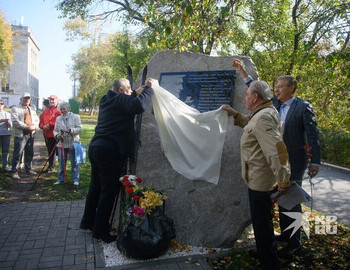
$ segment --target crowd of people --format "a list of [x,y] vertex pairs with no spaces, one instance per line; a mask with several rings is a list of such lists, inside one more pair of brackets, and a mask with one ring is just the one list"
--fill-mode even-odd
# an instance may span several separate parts
[[[66,162],[69,154],[70,159],[73,185],[79,185],[79,165],[76,161],[75,156],[75,149],[72,142],[79,141],[79,134],[82,130],[80,116],[70,112],[70,107],[69,103],[65,102],[58,103],[58,96],[52,95],[46,100],[44,100],[43,104],[45,108],[38,118],[38,116],[35,108],[31,104],[31,94],[27,92],[21,96],[18,106],[12,106],[11,113],[4,111],[4,101],[0,99],[0,139],[2,151],[2,169],[7,172],[10,172],[13,179],[17,180],[21,179],[20,172],[22,160],[24,164],[24,173],[30,176],[34,176],[38,174],[32,168],[32,163],[34,155],[34,142],[38,128],[42,129],[47,150],[48,167],[42,173],[47,173],[55,170],[55,162],[58,156],[59,166],[57,181],[53,184],[55,185],[63,183]],[[12,132],[14,136],[14,140],[12,160],[12,168],[8,167],[9,159],[9,152]]]
[[[291,257],[302,245],[299,228],[295,234],[286,228],[294,221],[283,212],[302,212],[300,204],[289,210],[279,206],[281,234],[275,236],[271,213],[271,194],[277,190],[281,194],[286,194],[294,181],[301,185],[305,169],[312,178],[318,173],[320,162],[320,152],[318,128],[311,104],[294,96],[297,86],[297,80],[289,75],[278,77],[275,94],[272,98],[270,86],[265,81],[254,81],[239,59],[233,59],[232,66],[239,71],[248,87],[245,98],[246,107],[250,114],[245,116],[226,104],[221,108],[234,118],[234,124],[244,128],[240,143],[242,177],[247,185],[251,216],[256,244],[256,255],[261,261],[260,269],[279,269],[279,258]],[[91,163],[91,180],[80,228],[92,231],[94,237],[108,243],[116,240],[116,236],[110,234],[110,226],[109,221],[114,203],[118,197],[121,185],[118,180],[124,171],[128,157],[133,159],[135,134],[135,116],[143,112],[151,101],[155,80],[151,78],[132,95],[130,83],[127,79],[120,78],[114,81],[113,86],[100,101],[98,119],[94,135],[90,142],[88,155]],[[54,171],[56,155],[58,155],[59,164],[58,177],[54,185],[63,183],[65,167],[68,153],[71,163],[73,185],[79,185],[79,164],[75,161],[74,142],[78,141],[82,128],[79,115],[71,113],[69,103],[64,102],[58,105],[58,96],[50,95],[47,107],[40,115],[40,119],[30,105],[30,93],[23,93],[18,106],[13,107],[11,113],[4,112],[4,102],[0,99],[0,135],[2,151],[2,166],[5,171],[10,172],[14,179],[20,179],[18,172],[22,154],[24,153],[25,172],[30,175],[37,174],[32,170],[33,150],[35,133],[38,128],[43,129],[49,162],[46,172]],[[8,168],[8,156],[11,134],[11,129],[14,135],[14,144],[12,168]],[[304,147],[307,143],[311,148],[311,163],[307,165]],[[286,242],[287,246],[277,252],[276,242]]]

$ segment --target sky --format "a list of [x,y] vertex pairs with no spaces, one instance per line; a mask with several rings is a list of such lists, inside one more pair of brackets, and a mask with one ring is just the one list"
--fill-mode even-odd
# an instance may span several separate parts
[[[60,99],[68,101],[73,95],[73,82],[67,72],[72,63],[71,58],[73,54],[78,52],[83,43],[79,41],[66,41],[66,35],[63,29],[65,20],[59,18],[60,13],[56,10],[55,5],[58,1],[50,0],[0,0],[0,10],[7,23],[20,25],[22,15],[23,17],[23,25],[28,26],[38,42],[40,47],[39,64],[39,96],[46,98],[52,94],[56,94]],[[120,28],[117,23],[111,29],[105,29],[107,33]]]

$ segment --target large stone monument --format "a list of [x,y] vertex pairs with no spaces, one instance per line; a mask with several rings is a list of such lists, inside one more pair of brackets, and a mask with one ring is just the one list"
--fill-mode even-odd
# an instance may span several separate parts
[[[191,245],[207,247],[230,247],[240,236],[242,232],[250,222],[249,205],[246,186],[241,177],[240,150],[239,146],[242,129],[233,126],[233,118],[229,118],[229,122],[222,157],[220,178],[217,185],[199,180],[193,181],[187,179],[172,169],[171,165],[161,151],[161,146],[156,123],[152,110],[151,105],[143,115],[140,135],[141,145],[138,152],[136,175],[142,177],[146,185],[151,185],[155,188],[165,190],[169,198],[166,202],[166,214],[174,220],[176,229],[177,241]],[[173,73],[212,71],[231,71],[234,84],[233,95],[233,107],[242,113],[247,113],[244,99],[247,88],[242,78],[238,73],[235,78],[235,72],[231,65],[233,57],[213,57],[200,54],[168,50],[156,53],[147,64],[147,77],[151,77],[159,80],[161,76],[169,76]],[[258,73],[249,57],[236,57],[243,61],[249,74],[256,78]],[[141,82],[141,75],[134,88],[139,86]]]

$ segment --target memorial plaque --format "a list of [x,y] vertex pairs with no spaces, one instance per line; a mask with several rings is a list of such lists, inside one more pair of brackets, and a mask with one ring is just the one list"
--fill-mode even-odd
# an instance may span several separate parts
[[177,97],[182,101],[188,105],[195,108],[200,112],[204,112],[218,109],[223,104],[228,104],[232,106],[234,93],[235,79],[235,70],[223,70],[221,71],[207,71],[185,72],[169,72],[160,74],[159,84]]

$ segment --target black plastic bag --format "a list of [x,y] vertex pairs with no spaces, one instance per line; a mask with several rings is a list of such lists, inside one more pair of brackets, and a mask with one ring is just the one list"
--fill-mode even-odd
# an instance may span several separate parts
[[144,220],[140,224],[136,225],[133,216],[130,220],[129,224],[124,228],[119,228],[117,239],[117,247],[119,251],[126,256],[131,258],[144,260],[158,257],[166,253],[169,248],[172,239],[176,238],[173,220],[166,216],[162,208],[158,207],[158,209],[150,214],[147,214]]

